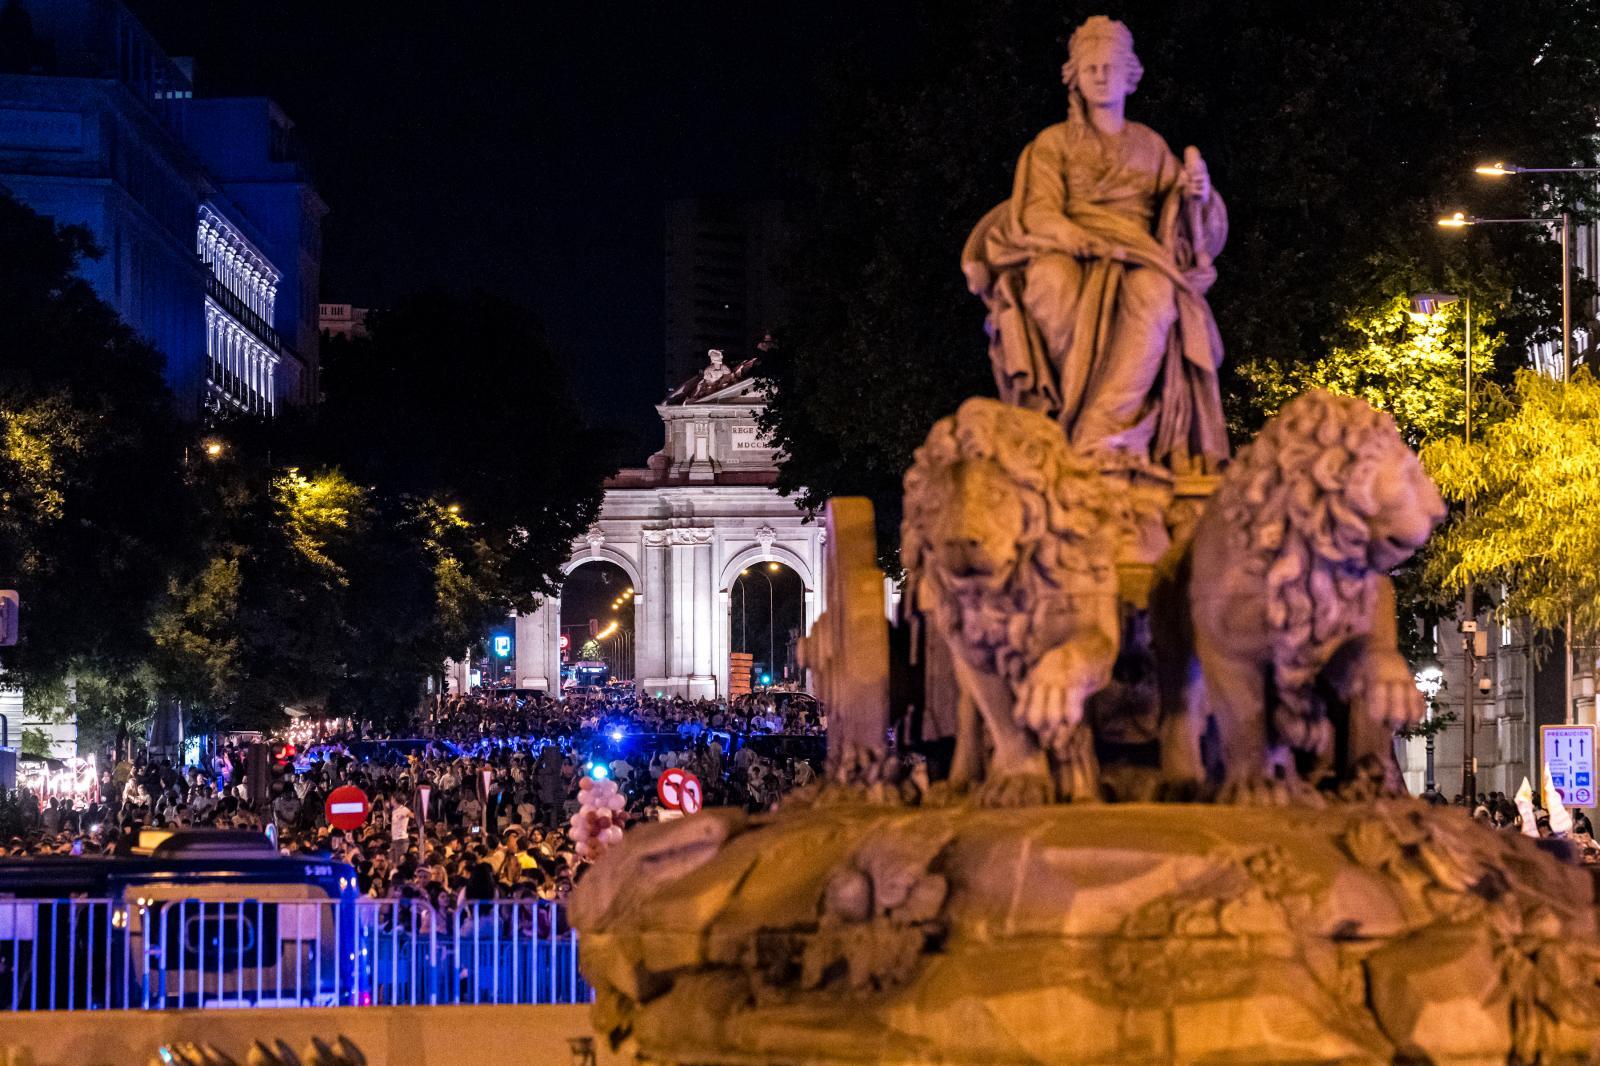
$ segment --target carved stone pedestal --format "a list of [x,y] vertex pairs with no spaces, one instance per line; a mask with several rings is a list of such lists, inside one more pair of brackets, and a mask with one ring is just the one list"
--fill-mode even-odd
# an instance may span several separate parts
[[1009,810],[824,807],[749,822],[716,811],[637,831],[587,874],[573,901],[586,978],[599,990],[593,1018],[603,1035],[630,1040],[645,1062],[664,1064],[924,1064],[1402,1062],[1593,1062],[1600,1029],[1599,952],[1591,877],[1520,836],[1484,830],[1458,812],[1396,802],[1319,810],[1172,805],[1073,805]]

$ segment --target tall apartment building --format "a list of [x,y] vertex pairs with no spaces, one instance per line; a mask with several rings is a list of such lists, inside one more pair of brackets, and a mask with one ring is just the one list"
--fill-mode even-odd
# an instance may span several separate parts
[[751,357],[764,335],[777,328],[788,307],[776,274],[785,241],[785,215],[782,202],[699,198],[669,201],[665,213],[665,339],[664,386],[669,391],[701,371],[708,349],[724,350],[731,366]]
[[0,45],[0,182],[18,199],[59,223],[87,226],[104,255],[83,264],[82,274],[127,323],[165,355],[167,378],[188,415],[227,408],[270,414],[281,404],[311,402],[317,397],[317,300],[320,277],[320,226],[327,209],[315,192],[286,116],[265,98],[196,99],[191,64],[168,56],[119,0],[20,0],[21,19],[12,10]]

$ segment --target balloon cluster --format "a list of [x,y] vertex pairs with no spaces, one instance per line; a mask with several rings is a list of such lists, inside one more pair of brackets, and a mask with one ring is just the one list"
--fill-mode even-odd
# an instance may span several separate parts
[[579,859],[590,861],[597,859],[611,846],[621,841],[626,820],[626,799],[620,792],[615,782],[584,777],[580,782],[580,808],[573,817],[570,835],[575,844],[575,852]]

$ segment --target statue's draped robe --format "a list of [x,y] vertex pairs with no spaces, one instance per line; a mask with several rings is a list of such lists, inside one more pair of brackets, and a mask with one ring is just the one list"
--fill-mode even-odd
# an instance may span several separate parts
[[[1147,127],[1129,121],[1119,135],[1100,135],[1081,121],[1048,127],[1026,148],[1018,162],[1013,195],[982,218],[963,250],[962,263],[969,287],[987,303],[991,359],[1001,399],[1057,418],[1075,444],[1145,450],[1151,459],[1176,470],[1213,469],[1229,456],[1217,377],[1223,346],[1205,297],[1216,276],[1210,259],[1221,250],[1227,235],[1226,208],[1215,191],[1203,205],[1184,200],[1182,166],[1161,137]],[[1073,430],[1097,399],[1096,383],[1108,375],[1114,330],[1165,329],[1145,402],[1113,440],[1083,440]],[[1111,257],[1080,260],[1070,304],[1044,324],[1028,312],[1025,289],[1030,266],[1042,257],[1066,254],[1062,220],[1067,220],[1114,248]],[[1172,282],[1176,318],[1169,330],[1124,297],[1129,270],[1157,270]]]

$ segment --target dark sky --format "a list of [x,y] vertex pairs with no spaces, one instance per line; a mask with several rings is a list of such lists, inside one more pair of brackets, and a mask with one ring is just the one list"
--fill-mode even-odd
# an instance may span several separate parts
[[[824,62],[848,36],[859,32],[862,5],[836,2],[655,0],[630,4],[460,1],[426,4],[364,0],[209,0],[126,0],[171,54],[195,56],[199,95],[271,95],[286,109],[310,151],[319,189],[331,208],[325,227],[322,299],[378,308],[407,292],[430,286],[489,288],[538,309],[556,346],[573,359],[581,398],[597,420],[645,433],[634,459],[659,446],[659,425],[649,407],[660,398],[663,316],[662,216],[665,198],[700,194],[785,195],[789,145],[803,134]],[[877,32],[894,36],[894,16],[876,7]],[[440,387],[458,384],[441,365]]]

